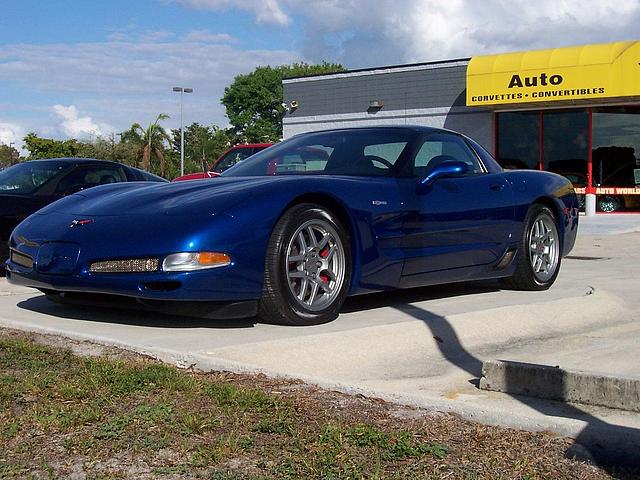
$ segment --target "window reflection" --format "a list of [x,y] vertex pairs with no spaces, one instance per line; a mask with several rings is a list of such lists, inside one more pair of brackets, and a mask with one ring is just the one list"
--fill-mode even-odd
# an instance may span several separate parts
[[586,180],[588,165],[588,112],[584,110],[574,110],[570,111],[551,111],[543,113],[543,169],[566,176],[579,179],[577,183],[586,184]]
[[539,169],[539,112],[519,112],[517,113],[499,113],[498,118],[498,160],[502,167],[506,169]]
[[622,194],[610,193],[598,195],[596,204],[601,211],[612,212],[623,209],[629,209],[636,210],[640,209],[640,108],[606,107],[593,109],[593,152],[592,156],[593,180],[594,186],[605,187],[639,187],[638,191],[631,194]]

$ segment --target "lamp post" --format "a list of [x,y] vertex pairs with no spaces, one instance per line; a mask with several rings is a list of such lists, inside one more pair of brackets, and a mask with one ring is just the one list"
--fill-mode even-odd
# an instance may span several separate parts
[[12,165],[14,164],[13,159],[13,151],[15,143],[13,142],[9,142],[9,147],[10,161],[10,165]]
[[184,175],[184,140],[183,117],[183,93],[192,93],[194,89],[183,87],[173,87],[173,92],[180,92],[180,120],[181,142],[181,152],[180,175]]

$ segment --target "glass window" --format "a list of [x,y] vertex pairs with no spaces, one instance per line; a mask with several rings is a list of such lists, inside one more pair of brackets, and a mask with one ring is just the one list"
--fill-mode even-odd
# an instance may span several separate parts
[[594,109],[593,114],[592,163],[593,181],[594,186],[631,187],[640,186],[640,108],[630,108],[608,107]]
[[548,111],[543,113],[543,169],[566,176],[578,177],[586,179],[588,160],[588,112],[584,110],[573,110],[569,111]]
[[212,171],[217,173],[221,173],[231,167],[250,156],[254,153],[254,148],[238,148],[228,152],[218,161],[216,163],[212,169]]
[[333,148],[321,145],[312,145],[299,148],[284,155],[281,162],[276,165],[276,174],[281,174],[299,172],[323,172],[326,166],[327,161],[333,150]]
[[539,112],[524,112],[512,113],[498,113],[498,162],[505,169],[539,169],[539,151],[540,117]]
[[395,165],[401,157],[409,141],[416,137],[417,133],[404,129],[389,128],[384,130],[359,129],[312,133],[297,136],[280,143],[254,155],[251,159],[236,165],[223,173],[224,176],[254,176],[292,174],[298,175],[309,174],[322,174],[368,176],[383,176],[393,174]]
[[447,161],[461,161],[468,164],[474,173],[480,173],[482,170],[479,162],[477,158],[462,139],[454,135],[444,134],[433,134],[426,139],[419,150],[414,160],[414,175],[421,177],[425,176],[429,170],[438,164]]
[[122,182],[126,181],[126,176],[122,168],[109,166],[87,166],[76,168],[60,180],[56,188],[56,193],[61,194],[68,194],[91,187],[105,184]]
[[68,164],[52,161],[30,161],[12,166],[0,172],[0,193],[5,194],[9,193],[16,194],[29,194],[34,193],[46,184],[72,167]]

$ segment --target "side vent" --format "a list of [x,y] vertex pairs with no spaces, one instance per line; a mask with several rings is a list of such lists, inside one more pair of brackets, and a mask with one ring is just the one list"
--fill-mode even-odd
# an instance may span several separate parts
[[507,250],[498,263],[493,267],[497,270],[500,270],[505,268],[509,266],[512,262],[515,257],[515,255],[517,251],[517,249],[513,248]]

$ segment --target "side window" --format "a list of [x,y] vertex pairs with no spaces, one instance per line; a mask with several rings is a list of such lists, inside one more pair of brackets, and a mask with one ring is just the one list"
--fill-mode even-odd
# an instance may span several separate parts
[[365,157],[370,157],[374,165],[379,168],[387,169],[394,165],[400,156],[407,142],[397,142],[395,143],[389,143],[366,145],[363,152]]
[[61,194],[67,194],[100,185],[128,181],[123,168],[117,167],[89,166],[91,167],[79,167],[74,169],[61,179],[56,188],[56,193]]
[[482,168],[477,158],[474,154],[462,139],[456,136],[448,134],[433,134],[426,138],[423,144],[416,155],[414,161],[414,175],[421,177],[427,174],[427,172],[440,163],[453,160],[467,163],[475,174],[482,173]]
[[328,160],[334,149],[331,147],[320,145],[312,145],[299,148],[283,156],[275,166],[275,174],[284,174],[296,172],[318,173],[324,171]]

